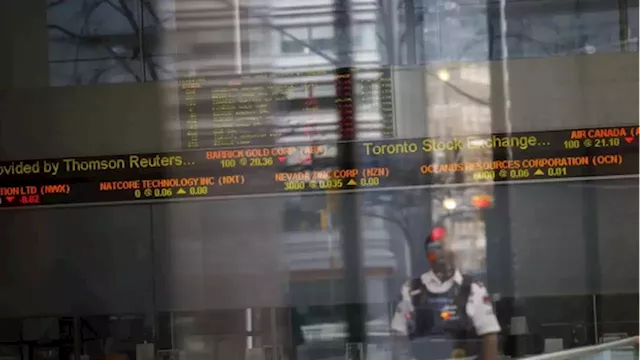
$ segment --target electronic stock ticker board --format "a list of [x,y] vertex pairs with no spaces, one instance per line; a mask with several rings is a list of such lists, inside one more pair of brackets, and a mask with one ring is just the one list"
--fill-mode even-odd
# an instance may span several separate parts
[[[638,126],[618,127],[448,138],[398,139],[354,142],[358,166],[347,169],[337,167],[336,144],[309,144],[180,151],[168,153],[10,161],[0,163],[0,209],[71,204],[89,204],[223,198],[231,197],[364,191],[399,188],[462,185],[486,185],[510,182],[550,181],[557,179],[638,176]],[[446,156],[433,156],[437,152]]]

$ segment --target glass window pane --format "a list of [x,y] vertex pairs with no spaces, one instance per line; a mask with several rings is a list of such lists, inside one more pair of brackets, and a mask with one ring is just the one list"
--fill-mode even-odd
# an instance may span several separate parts
[[175,36],[177,32],[176,6],[173,0],[142,0],[144,15],[144,39],[146,51],[150,54],[157,55],[175,54],[177,50],[177,46]]
[[147,81],[166,80],[174,80],[178,78],[176,56],[154,56],[146,59],[145,77]]
[[290,28],[286,28],[283,30],[287,33],[283,33],[283,40],[290,40],[292,36],[293,37],[300,40],[305,41],[309,40],[309,29],[306,27],[292,27]]
[[138,82],[142,82],[140,62],[122,58],[120,59],[94,60],[55,62],[51,62],[49,67],[50,71],[51,86],[87,85]]
[[140,66],[135,64],[141,59],[140,42],[137,34],[139,27],[139,1],[108,2],[97,0],[81,1],[53,1],[47,9],[47,18],[49,41],[50,78],[52,86],[63,86],[77,84],[94,84],[142,81]]
[[334,35],[334,30],[333,25],[315,25],[310,27],[311,33],[311,38],[314,39],[333,39]]
[[333,84],[318,84],[313,87],[314,96],[319,97],[328,97],[335,96],[335,90],[336,92],[335,85]]
[[300,27],[298,28],[287,28],[281,35],[281,52],[286,53],[300,53],[304,52],[305,48],[304,44],[309,41],[309,32],[308,28],[304,27]]
[[[498,358],[519,358],[638,334],[638,157],[637,0],[625,24],[619,8],[625,1],[586,0],[488,1],[468,0],[352,1],[349,65],[341,62],[333,1],[263,0],[0,0],[0,45],[4,45],[0,75],[0,209],[0,344],[0,360],[265,360],[396,359],[398,343],[435,345],[428,354],[413,346],[401,350],[416,359],[461,357],[458,335],[479,345],[492,343],[473,333],[479,314],[498,335]],[[397,341],[400,333],[412,331],[407,317],[424,327],[407,341]],[[629,48],[622,52],[620,26],[629,28]],[[354,125],[355,140],[346,142],[340,128]],[[482,311],[457,318],[452,311],[467,311],[466,304]],[[418,291],[403,291],[405,285],[425,279]],[[364,356],[345,356],[352,350]]]
[[47,12],[47,19],[49,35],[52,43],[50,58],[54,60],[68,60],[82,58],[100,58],[104,56],[96,50],[100,49],[117,53],[133,53],[139,46],[138,38],[136,34],[139,27],[137,19],[138,7],[138,1],[127,1],[111,6],[109,2],[98,0],[90,0],[86,1],[59,1],[48,7]]
[[353,31],[354,41],[356,48],[363,50],[375,50],[377,45],[377,41],[375,24],[371,23],[364,24],[358,23],[354,25]]

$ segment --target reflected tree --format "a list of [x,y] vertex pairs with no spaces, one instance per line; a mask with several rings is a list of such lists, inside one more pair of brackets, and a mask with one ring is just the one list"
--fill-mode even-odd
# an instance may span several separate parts
[[[422,242],[432,226],[432,212],[434,207],[441,203],[447,196],[448,192],[437,189],[404,188],[398,191],[369,193],[364,196],[363,216],[381,219],[397,229],[402,236],[399,240],[404,242],[407,251],[412,255],[407,259],[408,271],[412,273],[419,267],[412,263],[415,258],[422,254],[421,246]],[[404,172],[394,167],[393,174],[401,174],[398,178],[405,179],[407,183],[420,183],[413,169],[406,168]],[[442,183],[446,181],[445,179],[434,179],[435,182]],[[415,180],[408,177],[415,177]]]
[[73,84],[93,84],[109,82],[108,75],[118,77],[128,76],[132,81],[143,82],[147,77],[151,80],[159,80],[159,73],[163,68],[156,62],[155,57],[159,41],[159,33],[171,17],[161,17],[153,3],[148,0],[84,0],[80,1],[60,0],[50,0],[47,6],[50,43],[50,56],[53,64],[67,64],[65,75],[69,77],[66,81]]

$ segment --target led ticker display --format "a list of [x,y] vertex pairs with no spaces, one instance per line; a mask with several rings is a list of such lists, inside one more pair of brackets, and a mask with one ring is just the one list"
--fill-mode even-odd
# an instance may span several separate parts
[[[353,113],[352,105],[357,103],[360,112],[380,114],[381,134],[387,137],[393,136],[393,119],[391,77],[389,67],[382,69],[353,69],[352,76],[337,76],[333,71],[315,71],[245,75],[241,77],[189,78],[179,81],[180,102],[179,111],[182,129],[182,146],[188,149],[252,145],[261,146],[274,144],[276,139],[298,132],[308,135],[323,131],[319,125],[328,113]],[[288,124],[288,120],[282,123],[281,119],[296,118],[305,123]]]
[[[0,163],[0,207],[5,208],[40,205],[176,200],[199,198],[222,198],[251,195],[311,194],[329,191],[361,191],[416,186],[447,186],[451,184],[498,184],[505,181],[532,181],[610,176],[636,176],[638,172],[638,126],[600,129],[588,129],[442,139],[438,138],[367,141],[354,142],[359,166],[350,169],[338,168],[335,153],[336,144],[324,144],[195,150],[172,153],[11,161]],[[311,159],[303,163],[290,164],[291,157]]]

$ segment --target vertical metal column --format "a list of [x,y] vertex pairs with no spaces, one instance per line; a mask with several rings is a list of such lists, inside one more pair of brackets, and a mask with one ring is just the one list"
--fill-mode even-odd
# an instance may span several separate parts
[[628,0],[618,0],[619,26],[619,30],[620,52],[626,52],[628,48],[629,33],[628,20]]
[[241,25],[241,17],[240,0],[234,0],[233,4],[234,14],[234,47],[235,69],[235,74],[242,74],[242,48]]
[[[503,185],[494,187],[494,203],[493,208],[487,210],[485,219],[487,238],[487,279],[489,291],[499,295],[499,300],[496,304],[497,315],[500,322],[509,324],[515,312],[515,278],[514,274],[516,263],[512,249],[509,193],[510,185]],[[495,1],[487,0],[486,5],[488,37],[488,52],[490,71],[490,106],[492,121],[492,132],[502,133],[509,128],[505,94],[505,67],[503,63],[507,59],[501,59],[506,50],[504,41],[499,41],[505,36],[499,6]],[[505,151],[493,151],[493,160],[507,160],[510,154]]]
[[414,0],[405,0],[405,22],[406,26],[405,33],[405,41],[407,45],[407,65],[417,64],[416,45],[416,36],[415,32],[416,22]]
[[[423,31],[420,31],[420,37],[416,36],[417,17],[415,4],[415,0],[404,0],[405,33],[403,37],[407,47],[407,58],[405,63],[408,67],[399,71],[394,77],[394,91],[397,95],[398,88],[402,89],[401,93],[405,92],[413,94],[419,93],[421,98],[419,103],[409,105],[404,101],[399,101],[397,97],[394,98],[394,112],[409,115],[409,116],[395,116],[396,128],[405,127],[398,124],[402,122],[410,123],[416,120],[420,114],[424,120],[424,126],[414,130],[411,125],[410,130],[401,133],[400,137],[408,137],[420,132],[422,136],[429,136],[427,113],[426,83],[427,79],[423,68],[417,65],[424,60],[424,46],[417,46],[418,42],[424,43]],[[417,235],[405,240],[409,243],[409,250],[411,257],[411,275],[416,275],[426,270],[425,254],[422,250],[423,232],[429,232],[432,225],[432,197],[434,193],[433,189],[422,189],[420,195],[422,201],[419,205],[424,211],[419,214],[421,219],[417,222],[411,220],[409,232]],[[430,162],[430,155],[424,154],[424,161]],[[400,45],[397,50],[402,50]],[[422,109],[418,110],[419,105]],[[418,57],[418,48],[420,52]],[[403,107],[400,111],[399,107]]]
[[386,60],[386,65],[390,67],[399,63],[398,48],[398,26],[397,5],[396,1],[388,0],[378,0],[379,14],[384,15],[380,18],[384,33],[384,56]]
[[[601,319],[601,305],[599,301],[599,293],[601,289],[601,269],[598,238],[598,211],[596,195],[596,189],[585,186],[582,194],[583,198],[582,216],[586,265],[585,271],[586,281],[590,295],[591,307],[585,316],[592,325],[590,344],[597,344],[599,337],[599,333],[598,324]],[[587,10],[581,2],[576,1],[575,8],[576,15],[580,17],[579,26],[579,48],[584,49],[589,45],[586,30],[587,25],[582,17]],[[586,150],[586,155],[590,155],[593,150],[591,147]],[[587,168],[584,172],[591,172],[593,168]],[[618,1],[619,6],[624,0]]]
[[[349,104],[348,108],[337,106],[340,137],[340,142],[338,150],[338,164],[341,169],[352,169],[357,167],[357,156],[354,141],[356,137],[356,105],[353,93],[355,85],[352,68],[353,64],[352,54],[351,13],[350,0],[334,0],[334,23],[337,57],[336,80],[336,98],[342,100],[336,103]],[[346,302],[345,307],[345,312],[347,327],[347,336],[346,343],[363,343],[365,336],[363,296],[364,279],[362,272],[362,258],[361,237],[359,225],[360,221],[358,194],[342,193],[340,197],[339,222],[341,237]],[[347,354],[348,359],[359,360],[356,354]],[[346,350],[353,347],[345,346]]]
[[138,7],[137,27],[136,31],[138,35],[138,46],[140,57],[140,74],[141,82],[147,82],[146,69],[146,51],[144,37],[145,26],[144,19],[144,0],[139,0]]
[[[585,273],[588,290],[590,294],[591,308],[586,317],[587,321],[592,323],[589,342],[590,345],[598,343],[600,336],[600,330],[599,325],[602,320],[602,306],[601,302],[602,284],[602,265],[600,260],[599,241],[597,192],[597,188],[584,185],[582,193],[583,199],[582,214],[585,260]],[[586,153],[590,156],[591,149],[588,149]],[[590,168],[584,172],[591,172],[593,168]],[[586,184],[591,183],[586,180]]]
[[82,343],[81,322],[80,317],[76,315],[73,318],[73,338],[74,360],[81,360],[82,347],[81,349]]

